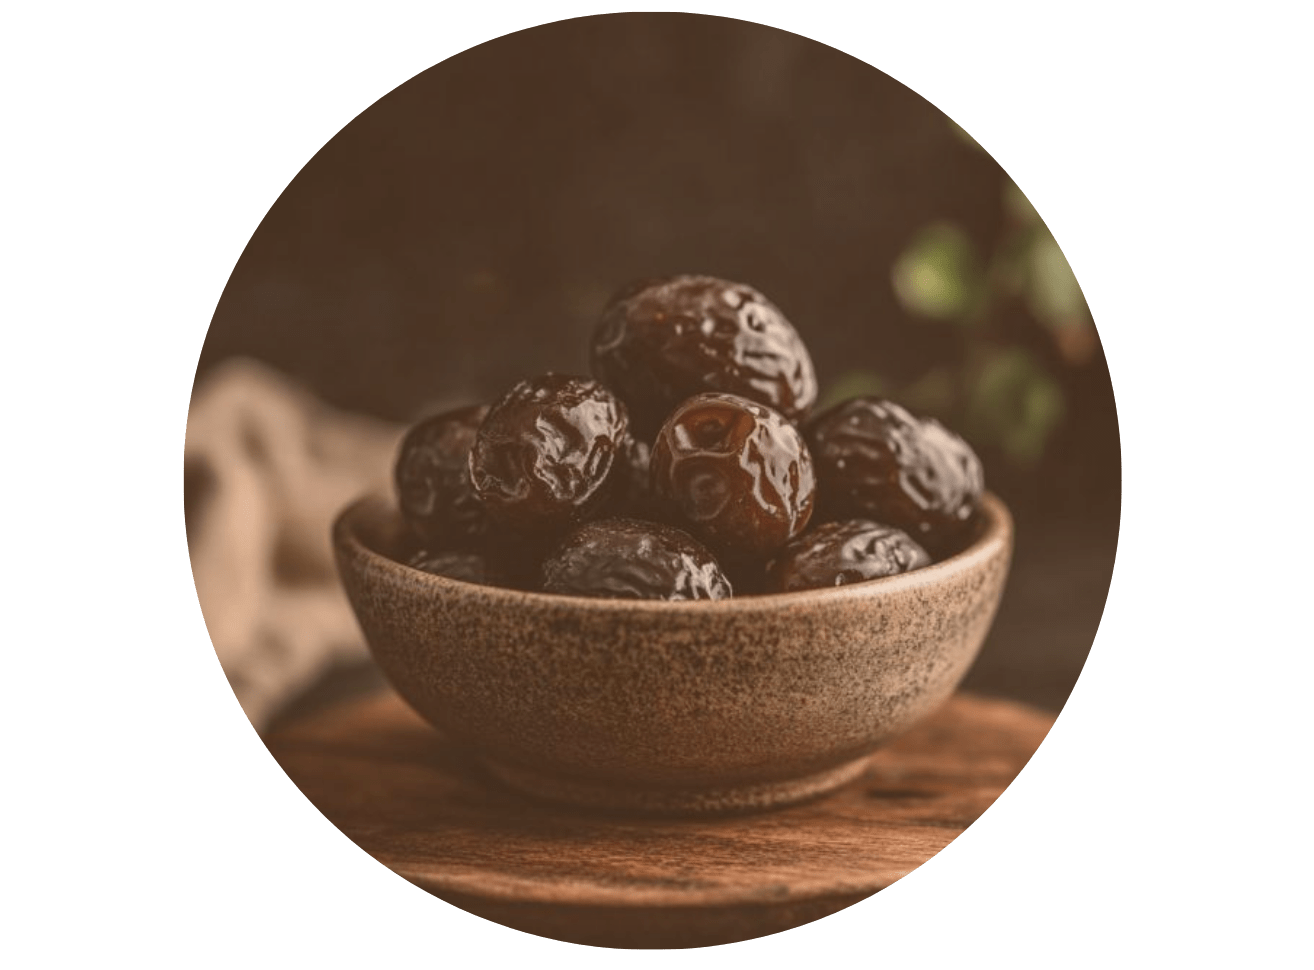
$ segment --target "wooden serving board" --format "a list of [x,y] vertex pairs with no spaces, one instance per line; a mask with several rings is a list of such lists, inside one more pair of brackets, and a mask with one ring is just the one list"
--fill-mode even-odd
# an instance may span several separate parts
[[874,755],[865,776],[821,800],[764,814],[726,818],[658,819],[606,816],[541,804],[498,786],[460,750],[418,717],[390,690],[296,721],[267,740],[273,755],[312,803],[361,848],[406,879],[462,909],[511,927],[551,938],[599,946],[672,948],[721,944],[777,932],[833,913],[884,888],[934,855],[980,816],[1022,769],[1051,726],[1054,716],[1015,703],[960,694],[907,735]]

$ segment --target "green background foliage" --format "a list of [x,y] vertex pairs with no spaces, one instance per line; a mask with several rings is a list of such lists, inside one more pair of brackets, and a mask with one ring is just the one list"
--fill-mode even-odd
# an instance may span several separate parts
[[[1007,228],[989,251],[984,253],[963,228],[948,220],[931,221],[910,238],[888,273],[899,304],[919,325],[944,329],[955,349],[952,359],[936,363],[911,379],[899,381],[873,369],[854,370],[841,375],[824,390],[823,407],[862,393],[889,397],[920,413],[933,415],[966,435],[977,446],[996,450],[1018,469],[1034,467],[1065,418],[1064,370],[1087,366],[1099,346],[1090,312],[1070,265],[1038,213],[1014,183],[1005,180],[1002,202]],[[976,145],[960,128],[952,126],[969,144]]]
[[[1296,367],[1306,357],[1304,269],[1307,155],[1301,148],[1306,28],[1268,4],[1227,13],[1172,4],[710,4],[706,9],[801,32],[875,64],[934,102],[990,150],[1041,212],[1080,280],[1107,353],[1120,409],[1125,480],[1122,542],[1105,620],[1082,679],[1045,745],[997,805],[938,858],[865,904],[778,937],[692,953],[610,953],[539,940],[484,923],[413,890],[340,837],[281,774],[245,721],[209,647],[189,572],[181,509],[181,447],[194,363],[223,282],[263,213],[308,157],[356,113],[413,74],[470,45],[541,21],[609,9],[607,3],[295,4],[233,2],[209,7],[138,3],[9,9],[3,14],[5,401],[8,458],[4,935],[15,965],[247,966],[523,965],[792,965],[824,959],[885,965],[1273,965],[1301,953],[1307,810],[1302,790],[1306,723],[1309,634],[1281,609],[1294,601],[1309,521],[1300,494],[1303,439],[1281,426],[1281,414],[1305,414]],[[1021,358],[989,364],[979,392],[1008,410],[1050,410]]]

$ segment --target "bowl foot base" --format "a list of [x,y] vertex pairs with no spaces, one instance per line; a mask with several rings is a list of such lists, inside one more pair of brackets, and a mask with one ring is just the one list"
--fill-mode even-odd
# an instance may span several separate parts
[[642,814],[669,815],[703,815],[747,813],[791,805],[824,795],[859,777],[865,770],[872,755],[865,756],[813,774],[791,779],[734,786],[689,788],[649,788],[614,786],[606,783],[549,775],[486,758],[482,759],[484,765],[497,780],[518,791],[545,800],[586,808]]

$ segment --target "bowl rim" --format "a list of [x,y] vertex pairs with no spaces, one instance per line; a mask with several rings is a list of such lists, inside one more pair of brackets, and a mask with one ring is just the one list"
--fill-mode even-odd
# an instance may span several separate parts
[[351,502],[337,515],[332,526],[332,542],[342,570],[342,560],[360,560],[397,580],[431,586],[435,593],[450,593],[487,600],[489,607],[567,608],[596,613],[683,614],[687,617],[712,614],[764,612],[806,604],[843,603],[928,587],[972,571],[1000,553],[1011,554],[1014,525],[1012,515],[1003,501],[990,491],[982,494],[981,511],[986,527],[969,547],[945,559],[911,572],[844,585],[780,593],[735,596],[721,600],[692,600],[674,601],[580,597],[479,584],[433,574],[404,564],[372,548],[360,534],[363,519],[387,514],[401,518],[393,499],[372,491]]

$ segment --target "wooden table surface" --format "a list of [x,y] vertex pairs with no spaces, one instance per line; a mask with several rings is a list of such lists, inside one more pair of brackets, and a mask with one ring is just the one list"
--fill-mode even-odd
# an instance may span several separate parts
[[458,748],[415,715],[394,693],[386,690],[285,726],[267,740],[272,753],[309,800],[357,845],[407,880],[467,911],[542,936],[600,946],[670,948],[719,944],[772,933],[825,916],[881,890],[935,854],[983,813],[1032,756],[1053,722],[1053,715],[1007,701],[960,694],[907,735],[877,753],[863,777],[821,800],[763,814],[725,818],[649,819],[588,813],[538,803],[495,784]]

